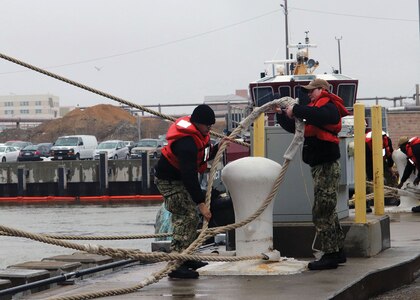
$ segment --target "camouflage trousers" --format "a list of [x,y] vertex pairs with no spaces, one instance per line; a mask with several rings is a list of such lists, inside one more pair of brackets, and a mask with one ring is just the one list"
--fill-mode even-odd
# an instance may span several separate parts
[[174,181],[157,179],[156,184],[158,189],[164,198],[165,208],[172,214],[171,219],[173,228],[173,232],[171,244],[171,251],[181,252],[189,246],[197,237],[197,228],[199,221],[196,205],[193,201],[190,195],[181,181]]
[[326,163],[315,166],[311,168],[311,171],[314,183],[314,202],[312,210],[313,223],[314,223],[317,233],[317,239],[320,241],[321,249],[324,253],[330,253],[339,251],[344,245],[344,240],[345,236],[338,219],[336,209],[338,194],[338,187],[340,175],[340,165],[338,161],[333,161],[335,162]]

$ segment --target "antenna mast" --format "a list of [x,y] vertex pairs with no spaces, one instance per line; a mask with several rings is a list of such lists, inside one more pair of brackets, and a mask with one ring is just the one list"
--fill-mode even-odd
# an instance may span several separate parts
[[[286,60],[290,59],[289,54],[289,50],[288,43],[289,45],[288,34],[288,15],[287,0],[284,0],[284,5],[282,4],[280,4],[281,8],[282,6],[284,10],[285,20],[285,38],[286,56]],[[287,62],[285,70],[286,75],[289,75],[289,65]]]
[[340,42],[342,38],[342,36],[339,38],[335,37],[336,41],[337,40],[338,44],[338,48],[339,64],[339,73],[342,74],[341,59],[341,53]]

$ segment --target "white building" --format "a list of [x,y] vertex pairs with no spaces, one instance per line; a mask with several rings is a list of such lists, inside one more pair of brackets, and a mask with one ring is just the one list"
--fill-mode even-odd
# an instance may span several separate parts
[[0,96],[0,118],[2,121],[2,127],[10,127],[8,122],[14,123],[14,120],[20,120],[20,126],[25,128],[24,123],[28,126],[34,125],[44,120],[59,118],[60,117],[59,110],[59,97],[49,94],[42,95],[12,95]]

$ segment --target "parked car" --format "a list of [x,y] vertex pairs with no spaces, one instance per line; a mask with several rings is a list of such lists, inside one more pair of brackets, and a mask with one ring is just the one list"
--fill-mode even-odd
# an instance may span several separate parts
[[3,162],[16,162],[20,151],[16,147],[4,145],[2,146],[0,146],[0,161]]
[[118,159],[128,159],[129,157],[129,152],[128,148],[122,140],[110,140],[106,141],[100,142],[94,152],[93,158],[97,161],[100,157],[100,153],[103,152],[107,152],[108,158],[109,159],[117,160]]
[[142,153],[148,152],[151,157],[156,158],[160,157],[161,153],[161,150],[164,144],[164,141],[159,139],[141,139],[131,151],[131,156],[129,157],[133,159],[137,159],[141,158]]
[[41,161],[50,156],[50,150],[53,144],[51,143],[39,143],[41,144],[33,145],[29,145],[20,150],[20,152],[17,160],[20,161]]
[[93,154],[95,149],[98,145],[96,137],[92,135],[72,135],[68,136],[60,136],[51,148],[51,160],[67,160],[92,159]]
[[28,145],[32,145],[32,143],[27,141],[11,140],[12,141],[7,141],[4,145],[8,146],[12,146],[15,147],[20,150],[21,149]]

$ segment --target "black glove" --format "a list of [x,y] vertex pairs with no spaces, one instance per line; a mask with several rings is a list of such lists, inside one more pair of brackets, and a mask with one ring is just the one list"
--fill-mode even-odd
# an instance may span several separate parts
[[397,187],[399,189],[401,189],[404,183],[402,182],[400,182]]
[[419,184],[420,180],[419,176],[418,178],[417,176],[416,178],[413,182],[413,184],[417,186]]

